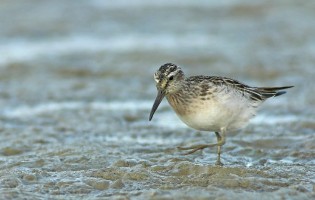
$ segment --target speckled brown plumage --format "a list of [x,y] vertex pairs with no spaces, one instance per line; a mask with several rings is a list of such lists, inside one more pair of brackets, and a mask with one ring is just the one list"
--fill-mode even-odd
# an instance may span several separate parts
[[186,78],[184,72],[176,64],[168,63],[161,66],[154,76],[158,93],[150,114],[149,120],[151,120],[155,111],[165,95],[169,103],[180,119],[189,126],[195,129],[203,131],[215,131],[218,143],[212,144],[199,145],[185,148],[179,148],[182,150],[191,150],[188,154],[208,147],[217,146],[218,157],[217,164],[222,165],[220,160],[221,148],[225,142],[225,135],[226,131],[231,131],[239,129],[245,126],[248,122],[255,114],[258,106],[268,98],[281,95],[285,93],[283,90],[294,86],[274,87],[252,87],[230,78],[214,76],[193,76]]

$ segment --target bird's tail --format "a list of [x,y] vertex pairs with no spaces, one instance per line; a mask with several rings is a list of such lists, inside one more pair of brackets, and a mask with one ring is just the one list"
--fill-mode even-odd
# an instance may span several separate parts
[[283,90],[294,87],[295,86],[284,86],[282,87],[265,87],[257,88],[258,92],[259,91],[263,98],[267,99],[268,98],[272,97],[279,96],[286,93],[286,91],[280,91]]

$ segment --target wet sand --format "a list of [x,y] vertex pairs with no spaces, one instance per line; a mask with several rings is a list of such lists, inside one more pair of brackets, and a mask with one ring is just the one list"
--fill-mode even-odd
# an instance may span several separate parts
[[[257,199],[315,199],[315,110],[314,64],[315,50],[314,3],[307,1],[276,1],[256,2],[240,0],[227,3],[216,3],[181,1],[162,1],[158,3],[137,1],[129,5],[122,1],[104,3],[98,0],[69,2],[28,0],[23,2],[15,1],[1,1],[0,9],[0,35],[0,199]],[[186,156],[175,147],[215,141],[215,134],[206,132],[199,132],[185,126],[176,116],[166,102],[162,102],[152,121],[148,121],[149,112],[156,94],[153,77],[155,70],[167,61],[180,64],[188,75],[206,74],[232,77],[254,86],[272,86],[295,85],[284,95],[267,101],[249,125],[244,129],[234,133],[228,133],[222,156],[223,167],[215,166],[216,148]]]

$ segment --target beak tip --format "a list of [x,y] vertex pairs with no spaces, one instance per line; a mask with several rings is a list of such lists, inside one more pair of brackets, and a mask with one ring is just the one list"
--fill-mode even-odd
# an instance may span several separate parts
[[151,121],[153,117],[153,116],[152,112],[149,117],[149,121]]
[[155,100],[150,113],[149,120],[150,121],[151,121],[156,110],[164,97],[165,93],[164,95],[164,92],[160,91],[158,91],[158,94]]

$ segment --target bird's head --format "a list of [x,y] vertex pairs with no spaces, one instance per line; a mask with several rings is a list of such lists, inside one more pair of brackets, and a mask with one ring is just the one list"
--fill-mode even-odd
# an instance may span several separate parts
[[151,120],[155,112],[165,95],[176,93],[182,86],[182,81],[184,81],[185,77],[185,76],[181,68],[176,65],[171,63],[168,63],[163,65],[155,72],[154,77],[154,78],[156,82],[157,91],[158,93],[152,108],[151,111],[150,115],[149,120]]

